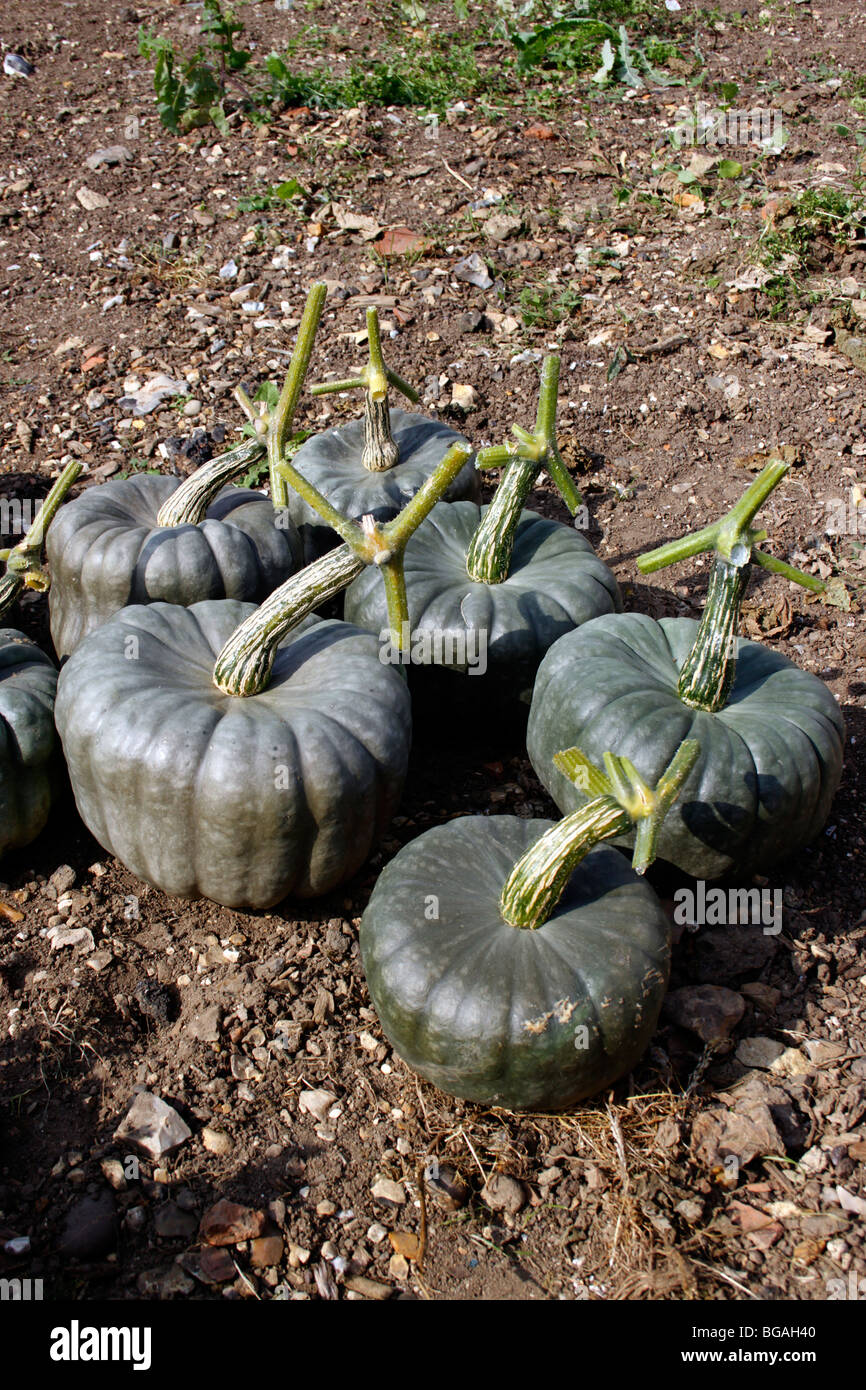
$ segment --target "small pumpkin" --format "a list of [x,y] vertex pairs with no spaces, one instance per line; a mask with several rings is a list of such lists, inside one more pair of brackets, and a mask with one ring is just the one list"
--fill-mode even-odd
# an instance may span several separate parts
[[845,727],[835,698],[819,679],[763,645],[735,637],[740,602],[752,561],[814,589],[821,584],[755,548],[761,534],[749,528],[756,510],[787,470],[782,462],[768,466],[725,519],[690,537],[642,557],[638,566],[647,572],[707,548],[716,550],[703,620],[664,618],[657,622],[638,614],[604,616],[557,641],[540,666],[530,712],[526,742],[534,769],[560,809],[567,814],[582,803],[583,793],[557,770],[554,755],[563,742],[578,742],[591,758],[614,742],[650,781],[657,776],[682,738],[697,738],[702,754],[659,838],[659,856],[699,879],[763,871],[807,845],[822,829],[841,776]]
[[[539,471],[559,460],[554,426],[559,359],[551,356],[544,364],[536,435],[519,434],[526,442],[513,449],[481,451],[479,466],[505,458],[506,467],[492,503],[484,508],[468,501],[437,506],[406,547],[404,572],[410,620],[410,658],[418,680],[429,666],[456,673],[472,671],[490,676],[473,687],[489,704],[491,683],[502,685],[497,707],[515,695],[529,703],[533,681],[543,654],[560,636],[599,615],[622,609],[617,581],[579,531],[521,507]],[[345,619],[378,632],[387,625],[384,594],[370,570],[362,572],[346,592]],[[562,464],[558,477],[567,479],[566,499],[575,507],[580,500]],[[447,695],[457,696],[456,682],[448,681]],[[461,681],[460,696],[471,693]]]
[[265,453],[259,441],[249,441],[209,463],[184,482],[157,474],[112,481],[87,489],[62,510],[49,534],[47,552],[53,578],[49,601],[51,634],[59,656],[69,655],[87,634],[125,606],[159,601],[187,605],[213,597],[260,601],[301,565],[300,539],[290,518],[275,512],[269,500],[255,491],[223,484]]
[[[17,629],[4,627],[0,629],[0,853],[27,845],[38,835],[46,823],[61,774],[54,720],[57,671],[48,656],[30,639]],[[45,591],[48,579],[41,565],[41,549],[46,531],[81,470],[80,463],[72,461],[55,482],[27,533],[19,544],[5,554],[6,570],[0,582],[0,620],[4,617],[24,587]]]
[[[395,386],[412,401],[419,400],[416,391],[383,364],[377,314],[373,308],[367,314],[370,361],[357,377],[312,387],[312,395],[363,387],[366,393],[364,418],[318,434],[305,441],[292,457],[293,466],[344,515],[353,520],[368,515],[382,523],[396,516],[432,473],[448,449],[467,440],[440,421],[388,407],[388,386]],[[301,534],[307,560],[316,558],[337,543],[332,531],[296,491],[283,499]],[[445,494],[443,500],[480,499],[480,481],[471,455]]]
[[[411,733],[410,697],[401,674],[380,661],[377,639],[346,623],[314,620],[302,629],[297,624],[369,562],[378,562],[389,581],[412,519],[398,518],[386,528],[345,526],[357,549],[346,543],[285,583],[258,608],[232,600],[206,601],[186,607],[161,603],[127,607],[93,632],[78,646],[60,673],[56,717],[79,814],[96,838],[136,875],[166,892],[187,897],[205,896],[234,908],[268,908],[288,894],[305,897],[326,893],[358,869],[396,808],[406,771]],[[465,451],[453,450],[413,504],[419,517],[435,500],[465,460]]]
[[[518,1110],[559,1110],[608,1086],[633,1067],[651,1040],[669,977],[671,926],[654,892],[620,853],[599,843],[637,820],[643,824],[637,867],[642,871],[652,857],[654,833],[698,751],[690,744],[680,751],[655,792],[643,784],[625,760],[605,758],[617,781],[589,766],[576,748],[559,756],[565,775],[583,775],[594,794],[586,809],[558,823],[504,816],[457,818],[431,830],[405,846],[381,873],[361,920],[360,947],[370,995],[386,1036],[407,1065],[444,1091],[479,1104]],[[613,789],[623,782],[629,790],[624,798]]]
[[46,823],[59,780],[59,752],[54,722],[54,705],[57,682],[57,671],[48,656],[21,631],[0,627],[0,853],[28,845],[40,832]]

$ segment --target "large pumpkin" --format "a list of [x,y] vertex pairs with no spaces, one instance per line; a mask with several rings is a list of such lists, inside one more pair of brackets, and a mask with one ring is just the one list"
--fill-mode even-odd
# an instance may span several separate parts
[[535,930],[520,930],[502,919],[498,901],[513,865],[553,823],[505,816],[455,818],[407,845],[382,871],[362,919],[360,937],[363,964],[371,998],[388,1039],[408,1065],[446,1092],[482,1104],[517,1109],[561,1109],[603,1088],[631,1069],[647,1046],[657,1021],[669,974],[670,925],[653,891],[618,851],[604,847],[593,850],[579,865],[549,920]]
[[[394,517],[419,490],[446,453],[454,444],[466,444],[465,438],[440,421],[397,409],[390,410],[391,429],[399,460],[387,469],[373,470],[363,464],[366,422],[360,419],[313,436],[304,443],[293,456],[292,463],[342,514],[354,520],[369,515],[381,523]],[[307,560],[317,557],[337,543],[337,537],[306,502],[292,491],[288,499],[288,512],[300,531]],[[471,456],[443,497],[445,501],[480,498],[480,479]]]
[[1,628],[0,633],[0,853],[29,844],[39,833],[46,823],[60,774],[59,751],[54,722],[54,704],[58,677],[54,665],[36,644],[15,628]]
[[[435,666],[457,672],[475,669],[503,679],[503,687],[528,701],[537,668],[545,652],[560,636],[601,614],[620,610],[622,601],[614,575],[596,555],[588,541],[573,528],[525,509],[515,529],[508,576],[496,583],[471,578],[466,562],[474,536],[489,509],[467,501],[437,506],[409,542],[403,562],[415,665]],[[346,593],[345,618],[376,633],[388,625],[383,587],[369,568],[358,576]],[[482,682],[476,682],[483,698]]]
[[[59,656],[70,654],[87,634],[124,606],[160,601],[186,606],[202,600],[228,598],[259,602],[298,568],[301,562],[300,541],[293,523],[258,492],[229,485],[222,487],[207,504],[186,514],[201,518],[167,523],[166,512],[189,483],[161,475],[142,475],[90,487],[62,509],[48,534],[47,554],[53,576],[49,602],[52,637]],[[243,466],[244,459],[262,454],[262,447],[257,442],[233,451],[235,472]]]
[[411,727],[408,692],[400,674],[380,663],[376,639],[344,623],[311,620],[278,647],[268,688],[243,700],[220,691],[212,682],[216,657],[239,624],[254,613],[254,606],[224,599],[181,607],[158,603],[124,609],[82,641],[60,674],[56,718],[79,812],[96,839],[137,876],[171,894],[207,897],[233,908],[267,908],[289,894],[311,896],[325,893],[358,870],[398,804],[407,765]]
[[[627,760],[605,751],[603,772],[576,747],[556,755],[564,776],[578,779],[592,795],[587,807],[557,823],[510,817],[465,817],[435,828],[401,850],[381,874],[360,924],[362,958],[371,996],[389,1040],[407,1063],[444,1090],[479,1103],[518,1109],[561,1109],[617,1080],[634,1065],[652,1035],[668,979],[671,927],[658,901],[641,876],[655,855],[658,830],[699,753],[694,743],[683,743],[654,788],[644,781]],[[597,846],[631,826],[637,827],[632,870],[617,852]]]
[[552,757],[564,744],[577,743],[592,759],[611,746],[628,756],[649,781],[654,781],[683,737],[698,739],[701,756],[660,834],[659,856],[698,878],[711,879],[734,870],[741,874],[768,867],[809,843],[824,825],[841,773],[845,729],[836,700],[821,680],[759,643],[738,638],[734,680],[726,704],[714,713],[687,706],[678,695],[679,675],[694,645],[699,623],[687,618],[652,619],[638,613],[602,617],[556,642],[539,667],[530,713],[526,745],[536,773],[564,814],[583,804],[583,793],[557,770]]

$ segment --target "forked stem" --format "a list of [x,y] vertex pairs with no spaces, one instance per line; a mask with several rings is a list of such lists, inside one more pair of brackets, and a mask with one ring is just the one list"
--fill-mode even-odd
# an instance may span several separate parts
[[825,590],[823,582],[802,572],[757,548],[767,533],[752,528],[751,523],[761,506],[788,471],[789,464],[774,459],[766,466],[731,510],[719,521],[640,556],[636,562],[641,573],[650,573],[704,551],[715,552],[704,611],[693,645],[681,668],[677,692],[684,705],[712,713],[725,706],[735,677],[740,604],[747,587],[752,561],[816,593]]
[[592,798],[588,804],[566,817],[538,839],[514,867],[502,891],[499,910],[506,923],[521,929],[535,930],[550,919],[577,865],[597,844],[636,829],[633,868],[642,875],[655,857],[660,826],[699,757],[700,747],[696,740],[683,741],[655,788],[650,788],[627,758],[604,753],[605,772],[594,766],[577,747],[555,755],[554,763]]
[[467,556],[467,574],[476,582],[495,584],[503,582],[509,574],[515,536],[525,502],[540,472],[546,468],[571,513],[575,514],[582,500],[559,454],[556,437],[556,414],[560,361],[558,356],[550,355],[542,363],[540,391],[535,430],[532,434],[518,426],[512,427],[516,442],[505,446],[495,446],[479,453],[478,466],[482,468],[503,467],[504,471],[495,494],[471,540]]
[[81,472],[82,464],[74,459],[66,467],[51,487],[39,511],[21,541],[7,552],[5,573],[0,580],[0,619],[5,615],[24,587],[43,592],[49,588],[49,575],[40,562],[45,533]]
[[472,451],[465,445],[453,445],[428,479],[397,517],[383,525],[366,516],[360,524],[343,516],[289,463],[280,464],[280,473],[341,536],[345,543],[282,584],[235,632],[219,654],[214,670],[214,684],[227,695],[254,696],[267,686],[278,646],[307,613],[346,587],[370,563],[382,569],[393,647],[402,651],[409,623],[403,569],[403,552],[412,533],[448,489]]
[[317,395],[363,388],[365,392],[364,415],[364,449],[361,462],[366,469],[376,472],[389,470],[399,462],[399,450],[391,432],[388,387],[393,386],[415,404],[419,398],[417,391],[385,364],[381,343],[381,336],[377,310],[371,306],[366,313],[368,348],[368,362],[356,376],[333,382],[319,383],[312,388],[312,395]]

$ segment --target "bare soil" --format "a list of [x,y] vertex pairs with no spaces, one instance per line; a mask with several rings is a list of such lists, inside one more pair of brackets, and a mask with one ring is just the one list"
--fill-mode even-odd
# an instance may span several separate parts
[[[189,43],[194,7],[112,0],[54,8],[22,0],[0,20],[1,42],[35,64],[32,79],[0,77],[0,359],[4,498],[39,498],[68,455],[84,461],[83,487],[141,466],[183,473],[241,425],[232,390],[280,378],[309,283],[326,278],[330,288],[312,379],[356,366],[364,303],[378,302],[392,365],[422,389],[424,404],[486,443],[531,420],[541,353],[561,352],[560,441],[590,506],[589,538],[621,581],[627,605],[654,615],[699,613],[707,570],[699,563],[637,581],[635,555],[723,513],[773,448],[788,445],[796,462],[762,515],[775,553],[846,585],[848,608],[826,604],[763,572],[752,581],[744,628],[824,679],[841,704],[848,729],[845,775],[825,833],[762,884],[783,893],[783,931],[765,936],[759,927],[680,930],[671,988],[712,982],[740,993],[746,1010],[727,1043],[712,1048],[664,1015],[652,1048],[627,1082],[566,1116],[521,1116],[454,1103],[411,1075],[382,1038],[359,967],[358,923],[378,871],[403,843],[451,815],[489,812],[555,816],[519,742],[419,733],[401,813],[362,875],[330,899],[256,915],[170,899],[135,880],[86,833],[68,795],[37,842],[2,865],[0,1236],[30,1238],[29,1251],[0,1255],[1,1272],[44,1278],[50,1297],[125,1298],[739,1299],[824,1299],[866,1275],[866,987],[863,832],[866,654],[861,612],[864,553],[854,534],[827,534],[828,507],[863,479],[863,375],[833,336],[866,285],[866,247],[824,245],[780,312],[752,274],[773,212],[806,187],[858,191],[858,113],[837,74],[866,74],[866,15],[846,5],[726,5],[703,20],[682,9],[704,57],[705,85],[737,79],[739,104],[780,112],[791,138],[779,156],[722,149],[749,168],[750,182],[702,174],[700,202],[684,203],[675,171],[692,157],[664,140],[688,87],[628,94],[561,89],[555,73],[448,113],[435,138],[416,110],[286,111],[275,124],[171,136],[156,119],[149,66],[135,47],[139,23]],[[241,12],[262,53],[311,24],[340,30],[346,51],[371,55],[400,33],[400,20],[340,4],[281,14],[261,3]],[[112,1137],[137,1088],[157,1092],[178,1109],[194,1133],[169,1159],[117,1174],[129,1151]],[[263,1209],[282,1244],[232,1247],[233,1268],[208,1282],[199,1258],[198,1219],[222,1197]],[[782,1142],[730,1171],[712,1157],[706,1117],[763,1103]],[[140,420],[118,407],[129,383],[162,371],[189,381],[187,397]],[[411,231],[427,243],[396,255],[340,224],[340,209]],[[757,1036],[795,1050],[801,1062],[779,1073],[736,1056],[743,1041]],[[239,211],[237,202],[294,177],[310,195],[305,206]],[[353,402],[307,397],[298,423],[318,428],[352,414]],[[51,918],[91,928],[96,949],[49,950]],[[50,649],[44,597],[27,596],[11,618]],[[519,1181],[518,1211],[495,1210],[480,1194],[493,1173]],[[455,263],[477,250],[495,282],[483,291],[454,278]],[[497,241],[471,204],[520,216],[521,230]],[[426,1247],[420,1267],[388,1233],[420,1233],[423,1201]],[[320,1121],[298,1107],[304,1090],[330,1091],[330,1110]],[[563,309],[527,326],[526,288]],[[245,275],[264,311],[253,315],[229,297]],[[120,143],[131,158],[91,171],[87,157]],[[650,876],[667,902],[685,881],[660,865]],[[529,505],[566,520],[561,501],[543,484]],[[381,1176],[401,1184],[405,1201],[387,1204],[370,1193]],[[476,407],[465,415],[451,402],[453,383],[475,387]],[[433,4],[430,22],[454,25],[452,7]],[[494,40],[478,60],[496,67],[506,50]],[[59,895],[49,879],[63,865],[75,872]],[[84,187],[107,201],[89,212],[77,195]],[[240,276],[219,278],[232,257]]]

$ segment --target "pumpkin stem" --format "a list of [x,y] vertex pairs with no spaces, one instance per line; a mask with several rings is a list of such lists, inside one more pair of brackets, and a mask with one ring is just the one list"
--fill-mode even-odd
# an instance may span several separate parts
[[49,588],[49,577],[41,562],[41,553],[45,534],[58,510],[81,472],[82,464],[74,459],[66,467],[51,487],[39,511],[21,541],[7,552],[5,574],[0,580],[0,619],[4,616],[24,586],[44,593]]
[[316,282],[309,291],[291,360],[279,399],[267,422],[267,446],[272,504],[278,511],[288,506],[288,493],[285,481],[280,475],[279,470],[291,432],[294,416],[308,369],[316,334],[327,294],[327,286],[322,282]]
[[525,502],[540,472],[546,468],[573,516],[582,500],[559,454],[556,437],[556,413],[560,358],[551,354],[542,363],[540,392],[535,431],[531,433],[516,425],[511,428],[517,442],[482,450],[477,457],[480,468],[504,467],[504,471],[494,496],[472,538],[467,555],[467,575],[477,582],[492,584],[503,582],[508,577],[516,531]]
[[641,573],[650,573],[704,551],[715,552],[705,607],[693,646],[682,666],[678,686],[678,696],[687,706],[714,713],[726,705],[735,674],[740,603],[746,590],[752,561],[814,592],[824,592],[823,582],[760,550],[757,543],[765,539],[767,533],[752,528],[751,523],[762,505],[787,472],[790,465],[775,459],[766,466],[732,509],[719,521],[640,556],[636,562]]
[[368,363],[356,376],[333,382],[319,383],[312,388],[312,395],[318,395],[360,388],[365,389],[363,466],[370,471],[387,471],[399,462],[399,451],[392,434],[388,401],[388,386],[393,386],[415,404],[420,399],[417,391],[395,372],[386,366],[382,352],[380,329],[377,310],[372,307],[367,310]]
[[342,538],[344,543],[285,582],[235,631],[218,656],[213,675],[214,684],[225,693],[238,696],[256,695],[267,686],[277,648],[287,635],[308,613],[345,588],[368,564],[375,564],[382,572],[388,606],[392,648],[403,650],[409,627],[402,554],[411,535],[451,484],[472,452],[466,445],[454,445],[399,515],[384,525],[367,516],[359,524],[341,515],[323,495],[288,462],[280,463],[280,479],[289,482]]
[[161,527],[173,527],[187,524],[196,525],[203,521],[209,506],[226,483],[264,456],[265,444],[257,440],[244,440],[241,444],[203,465],[187,478],[165,502],[158,513],[157,524]]
[[627,833],[637,826],[633,862],[634,871],[642,875],[655,857],[659,828],[699,757],[700,747],[695,739],[683,742],[654,789],[650,788],[627,758],[604,753],[605,772],[594,766],[577,747],[555,755],[554,761],[562,771],[592,798],[588,804],[564,818],[538,839],[514,867],[502,891],[499,909],[504,920],[517,928],[535,930],[550,919],[577,865],[598,843]]

